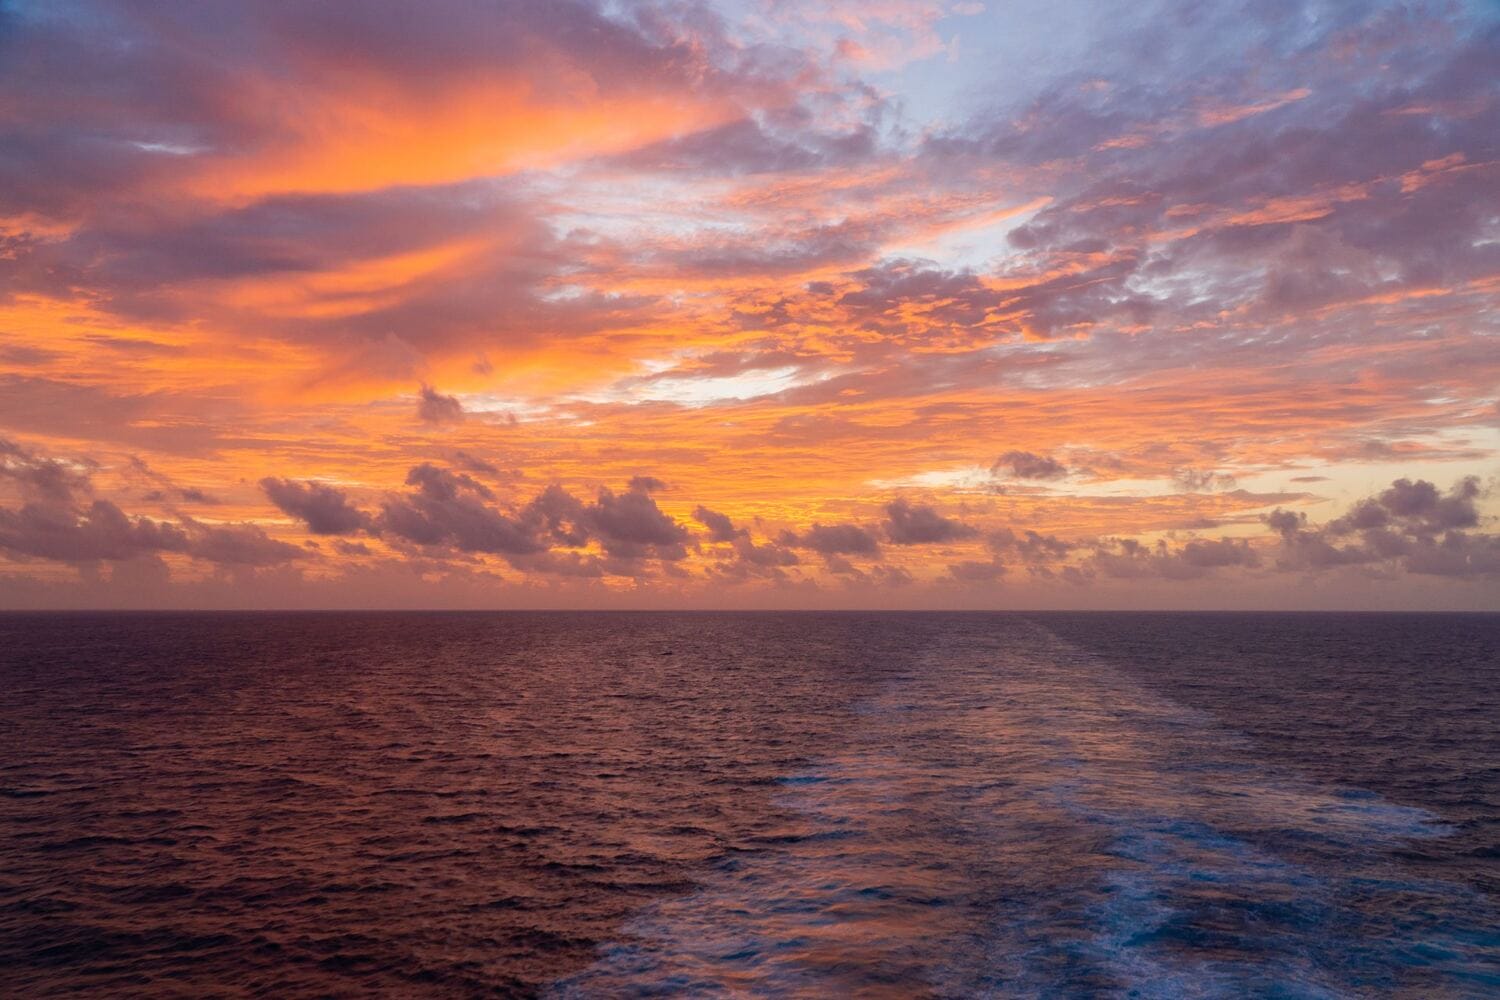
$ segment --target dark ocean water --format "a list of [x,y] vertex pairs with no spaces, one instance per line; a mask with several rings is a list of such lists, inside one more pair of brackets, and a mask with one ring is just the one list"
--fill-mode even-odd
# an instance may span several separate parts
[[0,615],[0,996],[809,996],[1500,997],[1500,615],[584,614]]

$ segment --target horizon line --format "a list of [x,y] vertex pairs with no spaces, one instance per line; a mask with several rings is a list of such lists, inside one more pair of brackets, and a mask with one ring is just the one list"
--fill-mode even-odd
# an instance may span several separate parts
[[0,608],[0,616],[48,614],[131,614],[135,615],[184,614],[608,614],[919,614],[942,615],[1028,614],[1272,614],[1469,615],[1500,615],[1500,609],[1446,608],[1403,609],[1375,608],[1070,608],[1063,607],[966,609],[850,607],[846,608],[745,608],[713,607],[665,608],[551,607],[463,608],[423,607],[233,607],[201,608],[179,607],[147,608],[95,607],[81,608],[54,607],[50,608]]

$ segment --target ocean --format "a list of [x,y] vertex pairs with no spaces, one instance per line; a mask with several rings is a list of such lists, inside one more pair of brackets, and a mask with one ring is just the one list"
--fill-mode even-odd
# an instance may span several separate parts
[[809,996],[814,997],[1500,997],[1500,615],[1286,614],[559,613],[15,614],[0,617],[0,995],[131,997]]

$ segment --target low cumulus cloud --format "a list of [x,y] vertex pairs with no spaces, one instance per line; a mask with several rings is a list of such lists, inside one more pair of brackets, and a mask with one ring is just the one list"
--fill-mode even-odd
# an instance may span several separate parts
[[1477,477],[1466,477],[1445,491],[1427,480],[1398,479],[1378,494],[1352,504],[1346,512],[1320,525],[1310,523],[1306,513],[1279,508],[1261,518],[1270,535],[1145,541],[1130,536],[1071,540],[1029,529],[998,528],[985,538],[992,560],[968,560],[948,566],[951,579],[979,584],[999,579],[1007,562],[1021,563],[1032,577],[1086,583],[1106,579],[1193,580],[1224,572],[1320,572],[1351,568],[1387,578],[1411,574],[1473,579],[1500,576],[1500,536],[1480,530],[1485,522],[1477,503],[1486,495]]
[[865,528],[853,523],[826,525],[816,523],[800,534],[785,530],[780,537],[781,544],[790,547],[808,549],[826,557],[852,555],[874,557],[880,556],[880,546],[875,536]]
[[[99,465],[91,460],[70,462],[42,455],[11,440],[0,438],[0,477],[17,485],[23,501],[18,508],[0,507],[0,550],[14,557],[52,560],[76,565],[128,561],[170,553],[229,567],[267,567],[306,558],[303,548],[271,538],[257,524],[208,524],[183,515],[173,522],[127,513],[110,499],[96,498],[91,474]],[[134,475],[151,474],[145,463],[133,458],[125,466]],[[170,480],[152,474],[152,478],[176,490]]]
[[1078,547],[1077,543],[1071,542],[1054,535],[1044,534],[1028,528],[1018,532],[1008,527],[999,529],[989,535],[986,541],[989,548],[998,556],[1014,555],[1027,564],[1035,564],[1055,561],[1063,558]]
[[961,584],[985,584],[994,583],[1006,574],[1007,568],[1005,564],[996,558],[989,560],[965,560],[948,565],[948,573],[952,580]]
[[259,526],[248,524],[208,526],[196,523],[191,523],[191,543],[187,551],[192,557],[227,566],[265,567],[278,565],[305,557],[307,553],[297,546],[269,537]]
[[1445,492],[1426,480],[1399,479],[1378,495],[1357,502],[1343,515],[1321,526],[1311,526],[1303,513],[1278,509],[1265,518],[1266,523],[1281,539],[1277,565],[1283,569],[1317,571],[1350,566],[1434,576],[1466,578],[1500,576],[1500,536],[1478,531],[1482,521],[1477,502],[1485,494],[1477,477],[1462,478]]
[[370,516],[353,506],[345,494],[333,486],[317,482],[300,482],[267,476],[260,481],[260,486],[270,500],[285,513],[302,521],[311,533],[317,535],[345,535],[368,529],[371,524]]
[[1232,567],[1257,567],[1261,559],[1247,540],[1226,538],[1214,539],[1193,539],[1175,548],[1164,540],[1150,546],[1133,538],[1105,540],[1095,545],[1085,568],[1108,577],[1128,579],[1154,577],[1176,580],[1196,579],[1217,570]]
[[18,509],[0,508],[0,548],[14,555],[47,559],[74,564],[124,560],[164,552],[188,553],[192,542],[189,532],[180,526],[141,516],[129,516],[108,500],[96,500],[78,509],[66,501],[26,503]]
[[675,561],[686,557],[685,544],[691,537],[688,531],[659,509],[655,501],[637,478],[626,492],[616,494],[606,488],[601,488],[594,503],[583,508],[584,521],[610,555],[625,558],[641,558],[649,556]]
[[786,581],[788,569],[801,564],[800,558],[784,537],[780,540],[755,541],[749,529],[736,526],[728,516],[699,504],[693,512],[693,518],[707,529],[706,538],[709,542],[730,545],[730,555],[719,557],[707,570],[714,579],[729,583],[739,583],[754,580]]
[[714,542],[731,542],[746,533],[741,529],[737,529],[727,515],[712,510],[699,504],[695,509],[692,517],[708,530],[708,540]]
[[930,506],[912,504],[907,500],[898,498],[885,506],[887,518],[882,524],[888,541],[898,545],[916,545],[959,541],[975,536],[978,532],[971,526],[943,516]]
[[[694,580],[779,586],[812,585],[816,579],[802,568],[806,552],[821,557],[815,573],[846,586],[894,588],[928,582],[948,588],[997,586],[1018,568],[1031,580],[1081,584],[1142,580],[1191,581],[1216,576],[1351,572],[1389,580],[1404,574],[1474,580],[1500,578],[1500,536],[1485,530],[1484,487],[1476,476],[1461,479],[1446,489],[1424,479],[1402,478],[1317,525],[1303,511],[1279,508],[1261,517],[1261,531],[1222,538],[1198,535],[1069,537],[1020,526],[973,525],[906,498],[889,499],[877,524],[816,522],[763,537],[703,503],[691,507],[691,522],[680,522],[656,502],[666,483],[652,475],[636,475],[620,490],[603,485],[584,495],[556,482],[527,497],[498,491],[465,470],[423,461],[410,467],[401,486],[362,504],[334,483],[266,476],[258,484],[270,505],[298,522],[310,537],[301,545],[272,536],[254,522],[210,523],[178,512],[166,519],[132,513],[97,493],[95,460],[48,456],[10,439],[0,439],[0,482],[17,501],[0,509],[0,552],[15,561],[47,560],[78,566],[179,557],[238,572],[260,570],[308,560],[361,566],[376,558],[436,569],[484,566],[483,556],[496,556],[523,577],[595,579],[614,576],[669,584]],[[953,546],[958,557],[924,575],[907,561],[926,545]],[[124,483],[134,485],[149,467],[127,463],[119,467]],[[883,541],[903,558],[884,561]]]
[[94,463],[69,463],[53,458],[42,456],[14,441],[0,437],[0,480],[7,480],[16,485],[24,496],[33,496],[51,502],[65,502],[71,500],[75,494],[88,492],[91,487],[89,476]]
[[469,475],[423,463],[409,471],[405,485],[414,489],[387,497],[374,526],[394,538],[429,548],[448,548],[461,552],[499,555],[526,569],[570,575],[594,575],[597,563],[554,556],[554,547],[578,549],[597,541],[615,571],[636,576],[635,562],[649,558],[672,563],[687,558],[691,532],[661,511],[649,492],[663,485],[651,477],[636,477],[622,493],[601,487],[592,501],[584,501],[555,483],[522,507],[500,507],[492,490]]
[[990,535],[990,546],[998,553],[1016,553],[1038,576],[1050,576],[1069,571],[1087,578],[1192,580],[1222,571],[1318,572],[1352,569],[1387,578],[1410,574],[1470,579],[1500,576],[1500,536],[1480,530],[1484,521],[1477,503],[1485,494],[1478,477],[1464,477],[1445,491],[1425,480],[1399,479],[1377,495],[1353,503],[1345,513],[1317,526],[1303,512],[1278,508],[1261,519],[1272,536],[1169,539],[1149,543],[1131,537],[1068,542],[1031,532],[1017,534],[1008,530]]
[[444,546],[463,552],[521,555],[543,551],[546,546],[538,537],[534,525],[490,507],[493,492],[471,477],[424,463],[410,469],[405,484],[412,489],[407,494],[390,496],[383,504],[379,522],[382,529],[395,537],[423,546]]
[[800,558],[794,550],[776,541],[755,542],[747,532],[741,531],[733,540],[732,557],[718,560],[709,567],[711,577],[725,582],[738,583],[754,580],[784,582],[788,579],[787,570],[801,564]]

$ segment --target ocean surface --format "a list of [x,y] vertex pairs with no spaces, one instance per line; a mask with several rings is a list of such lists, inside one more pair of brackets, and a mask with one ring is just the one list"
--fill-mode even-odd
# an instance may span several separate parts
[[810,996],[855,997],[1500,997],[1500,615],[1006,614],[405,614],[0,615],[0,995],[129,997]]

